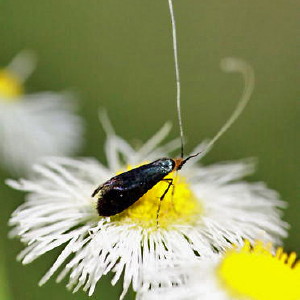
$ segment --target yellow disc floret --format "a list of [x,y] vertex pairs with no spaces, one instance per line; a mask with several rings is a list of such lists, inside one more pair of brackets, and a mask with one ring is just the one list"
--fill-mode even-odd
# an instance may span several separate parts
[[168,187],[168,181],[162,181],[159,182],[136,202],[131,206],[118,215],[112,217],[112,221],[117,221],[124,222],[141,226],[145,228],[152,228],[155,230],[158,228],[166,228],[173,225],[188,224],[192,224],[199,218],[199,214],[201,214],[202,210],[200,203],[193,193],[189,185],[184,178],[177,173],[172,172],[164,178],[169,178],[173,179],[173,184],[169,189],[162,201],[160,199]]
[[300,265],[296,261],[296,254],[292,253],[289,255],[283,252],[283,248],[278,248],[276,254],[272,254],[271,249],[271,245],[265,246],[262,242],[258,242],[252,247],[247,240],[244,246],[241,250],[234,249],[227,252],[217,270],[218,276],[223,287],[227,289],[230,295],[239,299],[264,300],[300,300]]
[[5,70],[0,70],[0,100],[9,101],[17,99],[23,92],[23,88],[22,84],[18,78],[13,74]]

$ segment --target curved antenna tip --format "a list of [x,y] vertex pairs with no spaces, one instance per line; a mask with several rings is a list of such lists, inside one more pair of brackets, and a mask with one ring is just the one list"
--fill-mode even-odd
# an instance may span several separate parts
[[253,68],[245,61],[241,59],[232,57],[228,57],[221,60],[221,67],[223,71],[228,72],[236,72],[240,73],[243,77],[244,81],[244,89],[240,99],[231,115],[217,133],[208,144],[206,148],[203,152],[202,158],[223,134],[227,131],[238,118],[241,114],[245,108],[249,101],[253,91],[255,83],[255,79],[254,72]]
[[249,63],[242,59],[234,57],[224,57],[226,58],[222,58],[220,64],[221,70],[225,72],[234,72],[251,73],[255,74],[254,73],[253,69]]
[[225,72],[233,72],[237,70],[239,65],[240,65],[242,61],[239,59],[232,57],[224,57],[226,58],[222,58],[220,64],[221,69]]

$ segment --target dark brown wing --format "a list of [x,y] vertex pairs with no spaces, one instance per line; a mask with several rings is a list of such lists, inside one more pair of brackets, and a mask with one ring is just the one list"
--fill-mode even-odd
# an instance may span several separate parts
[[110,179],[96,189],[92,196],[96,196],[98,198],[97,209],[100,216],[111,216],[121,212],[133,204],[149,190],[174,169],[176,163],[171,159],[163,158],[153,162],[120,174]]

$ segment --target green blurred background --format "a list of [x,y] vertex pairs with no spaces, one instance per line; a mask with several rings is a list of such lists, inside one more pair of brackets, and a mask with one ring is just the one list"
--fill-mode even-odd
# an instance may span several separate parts
[[[299,132],[299,23],[296,15],[300,8],[299,1],[291,0],[212,0],[208,1],[192,0],[174,0],[177,21],[182,84],[183,117],[188,143],[186,149],[190,150],[203,139],[212,136],[220,127],[233,109],[241,93],[242,81],[240,76],[224,74],[220,71],[219,64],[221,57],[236,56],[246,59],[255,69],[257,82],[251,103],[236,124],[218,143],[204,160],[205,164],[224,160],[257,157],[259,161],[257,173],[249,179],[265,181],[272,188],[277,190],[289,205],[284,217],[291,225],[290,236],[285,242],[287,250],[294,250],[300,253],[300,221],[299,178],[300,172],[298,154],[300,149]],[[118,133],[130,141],[145,140],[170,119],[174,125],[170,139],[179,135],[176,120],[174,76],[169,17],[167,0],[62,0],[18,0],[12,1],[0,0],[0,64],[4,67],[18,51],[28,48],[35,50],[39,57],[38,68],[27,84],[28,92],[48,90],[58,91],[71,88],[78,96],[80,105],[79,113],[87,120],[86,145],[80,155],[93,156],[103,160],[103,142],[105,137],[97,118],[97,108],[106,107]],[[121,291],[121,286],[111,287],[108,279],[101,280],[95,295],[91,298],[80,292],[74,295],[67,291],[64,284],[56,284],[53,279],[41,288],[36,284],[57,256],[58,251],[53,251],[28,266],[23,266],[14,259],[22,246],[17,240],[7,240],[7,221],[11,212],[23,201],[23,195],[6,187],[2,182],[10,175],[1,170],[1,198],[0,299],[116,299]],[[126,299],[133,299],[133,293],[129,293]]]

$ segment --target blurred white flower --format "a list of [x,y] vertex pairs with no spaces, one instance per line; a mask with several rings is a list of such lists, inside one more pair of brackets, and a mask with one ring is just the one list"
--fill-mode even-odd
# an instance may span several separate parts
[[42,92],[31,94],[25,94],[24,82],[34,69],[36,60],[34,55],[28,51],[23,51],[18,54],[6,68],[0,70],[0,163],[13,173],[26,171],[40,158],[44,156],[55,155],[68,155],[76,151],[81,143],[82,129],[82,123],[79,117],[73,113],[75,106],[71,95],[66,93]]
[[[51,268],[41,280],[40,284],[44,283],[63,265],[63,269],[56,280],[61,281],[65,276],[69,276],[68,287],[76,291],[81,287],[91,295],[101,277],[111,271],[115,273],[113,285],[124,275],[122,298],[131,284],[136,292],[143,286],[157,286],[162,283],[154,278],[146,282],[143,273],[150,266],[174,267],[179,258],[188,262],[196,261],[200,257],[212,257],[225,249],[232,243],[239,245],[246,239],[253,241],[263,235],[265,241],[279,243],[281,238],[286,236],[287,224],[280,219],[281,212],[278,208],[286,206],[279,198],[277,193],[269,189],[262,183],[249,183],[239,180],[254,170],[251,161],[228,162],[205,167],[196,164],[197,158],[187,164],[179,173],[174,175],[175,185],[174,191],[168,193],[162,202],[158,221],[157,214],[159,198],[166,189],[166,182],[160,182],[151,189],[134,204],[121,213],[111,217],[99,217],[96,208],[96,200],[90,196],[96,187],[116,174],[134,166],[166,156],[177,147],[177,139],[161,147],[157,147],[169,131],[170,127],[168,123],[137,151],[113,132],[108,120],[104,123],[108,136],[105,147],[108,167],[92,159],[48,158],[45,162],[35,166],[31,179],[6,182],[13,188],[27,192],[26,201],[12,214],[10,225],[14,227],[10,236],[19,237],[27,246],[17,258],[25,264],[29,263],[43,254],[61,245],[66,246]],[[194,154],[204,147],[203,143],[196,148]]]
[[190,264],[181,260],[177,267],[166,270],[149,270],[147,276],[153,276],[161,281],[165,285],[149,290],[140,291],[137,298],[145,300],[163,299],[182,300],[247,300],[300,300],[300,290],[299,286],[300,278],[300,265],[296,253],[286,254],[280,246],[275,252],[272,248],[271,243],[267,245],[258,241],[251,247],[249,241],[245,241],[245,244],[240,248],[235,247],[227,250],[225,253],[217,255],[214,258],[206,260],[201,259],[196,263]]

